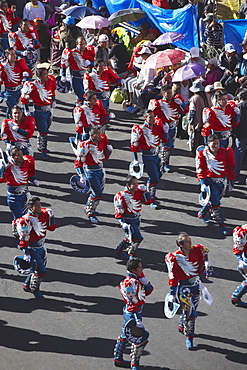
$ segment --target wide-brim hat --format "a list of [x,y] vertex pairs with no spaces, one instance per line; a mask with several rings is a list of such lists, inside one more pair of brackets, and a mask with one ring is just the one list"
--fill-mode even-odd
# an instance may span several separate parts
[[56,88],[58,92],[63,93],[68,93],[71,87],[71,85],[70,81],[66,80],[66,82],[62,82],[61,79],[62,76],[57,76],[56,79]]
[[70,185],[72,186],[73,190],[82,194],[86,194],[88,193],[90,189],[90,185],[88,180],[86,179],[85,175],[81,175],[84,176],[84,181],[82,182],[80,181],[80,177],[79,175],[75,175],[70,178]]
[[225,89],[221,83],[220,81],[216,81],[216,83],[215,81],[213,85],[214,89],[215,90],[224,90]]
[[205,89],[201,82],[202,81],[197,80],[195,81],[194,81],[192,85],[189,89],[191,92],[197,92],[204,91]]
[[199,197],[199,204],[203,207],[207,206],[207,205],[212,203],[210,203],[210,199],[211,193],[210,188],[211,187],[207,186],[206,185],[205,190],[206,191],[200,192]]
[[247,44],[247,39],[244,39],[241,44],[238,45],[242,46],[246,46]]
[[34,272],[35,271],[37,266],[36,261],[32,260],[29,262],[25,260],[24,261],[24,256],[15,256],[13,261],[14,269],[19,273],[23,275],[28,275]]
[[[139,163],[138,166],[134,166],[134,161],[132,161],[129,166],[129,172],[131,176],[135,176],[138,180],[139,179],[142,177],[143,173],[144,165],[143,163]],[[132,106],[131,108],[133,108]]]
[[169,302],[170,294],[168,293],[165,298],[164,307],[164,313],[167,318],[169,318],[169,319],[174,317],[180,306],[181,305],[175,302]]
[[124,333],[126,338],[128,341],[128,342],[133,343],[139,346],[140,345],[146,342],[149,336],[149,333],[143,328],[144,327],[140,328],[136,326],[136,322],[134,319],[130,319],[125,325],[124,329]]

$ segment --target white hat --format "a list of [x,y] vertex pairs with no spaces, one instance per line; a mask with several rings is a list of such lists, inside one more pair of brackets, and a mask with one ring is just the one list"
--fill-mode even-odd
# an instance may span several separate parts
[[192,47],[190,50],[190,54],[192,58],[199,57],[199,51],[198,47]]
[[214,89],[215,90],[224,90],[224,87],[223,87],[221,82],[220,81],[216,81],[216,83],[215,81],[213,85]]
[[208,92],[213,92],[214,90],[214,86],[212,85],[208,85],[206,86],[204,91],[207,93]]
[[141,47],[146,46],[147,47],[151,47],[152,45],[152,44],[150,40],[148,40],[144,41],[141,45]]
[[107,35],[105,34],[101,34],[99,37],[98,41],[100,42],[104,42],[109,41],[109,39]]
[[236,50],[233,45],[234,44],[228,43],[226,44],[225,45],[225,51],[231,53],[235,51],[236,51]]
[[139,53],[138,51],[138,55],[147,54],[151,54],[151,52],[149,48],[147,47],[143,47]]

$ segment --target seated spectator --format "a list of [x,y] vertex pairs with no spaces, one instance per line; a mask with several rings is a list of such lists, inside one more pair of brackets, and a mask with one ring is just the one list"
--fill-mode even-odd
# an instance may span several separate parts
[[205,68],[206,68],[206,64],[205,60],[201,57],[200,58],[199,48],[195,47],[192,47],[190,50],[190,57],[187,62],[187,64],[194,63],[196,63],[204,67]]
[[239,59],[236,51],[234,47],[231,43],[227,43],[224,48],[224,51],[220,54],[219,58],[218,65],[224,72],[223,77],[222,75],[221,82],[222,84],[226,89],[228,92],[227,85],[232,81],[233,77],[233,73],[239,61]]
[[111,59],[113,58],[115,63],[114,69],[115,71],[118,75],[124,73],[122,72],[126,72],[128,65],[130,61],[130,56],[124,44],[119,42],[119,38],[117,34],[118,33],[113,33],[112,36],[113,45],[111,49],[108,57]]
[[218,63],[217,58],[213,58],[208,61],[206,76],[202,82],[202,84],[204,87],[208,85],[213,85],[215,81],[220,81],[221,78],[223,74],[223,71],[218,67]]

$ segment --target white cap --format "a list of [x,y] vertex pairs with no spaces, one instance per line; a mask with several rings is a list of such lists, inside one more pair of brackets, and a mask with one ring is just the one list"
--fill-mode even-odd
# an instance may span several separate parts
[[151,52],[149,48],[147,47],[142,47],[141,51],[137,53],[139,54],[137,55],[147,54],[151,54]]
[[199,57],[199,49],[196,47],[192,47],[190,50],[190,54],[192,58]]
[[226,44],[225,45],[225,51],[231,53],[235,51],[236,51],[236,50],[233,45],[234,44],[228,43]]
[[101,34],[99,37],[98,41],[100,42],[104,42],[109,41],[109,39],[107,35],[105,34]]

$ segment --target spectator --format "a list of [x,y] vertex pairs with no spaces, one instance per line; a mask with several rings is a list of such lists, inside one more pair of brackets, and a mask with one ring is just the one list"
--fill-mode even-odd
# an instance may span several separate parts
[[247,4],[246,0],[243,0],[242,4],[240,5],[239,12],[239,18],[242,19],[246,19],[247,17]]
[[204,67],[205,68],[206,68],[206,64],[205,60],[201,57],[200,56],[199,48],[197,47],[192,47],[190,50],[190,57],[187,62],[187,64],[194,63],[196,63]]
[[[206,27],[204,35],[206,39],[205,44],[206,49],[209,54],[210,57],[215,56],[216,56],[217,52],[221,51],[223,44],[223,29],[221,25],[216,21],[214,14],[207,14],[206,19],[205,17]],[[215,49],[213,50],[210,49]]]
[[109,59],[109,50],[108,46],[109,38],[106,34],[102,34],[99,36],[98,43],[98,44],[95,49],[95,61],[102,60],[104,61],[105,65],[106,66],[110,66],[113,70],[113,67],[111,62]]
[[236,177],[239,177],[244,154],[246,152],[247,148],[247,122],[246,118],[247,114],[247,91],[245,88],[244,90],[240,92],[239,96],[240,102],[238,106],[240,110],[240,122],[239,126],[236,127],[235,134],[236,137],[235,142],[235,149],[234,153],[236,165],[235,169],[235,173]]
[[[224,48],[225,50],[220,54],[219,58],[218,65],[224,72],[224,73],[220,81],[227,91],[228,92],[234,95],[235,91],[234,92],[232,88],[231,90],[231,83],[233,79],[233,73],[239,61],[239,60],[238,56],[234,47],[231,43],[227,43]],[[230,87],[228,87],[228,84],[230,84]]]
[[168,0],[152,0],[152,5],[165,9],[170,9],[169,2]]
[[76,47],[76,41],[78,37],[82,36],[82,34],[81,29],[75,26],[75,20],[72,16],[68,16],[62,21],[64,24],[64,28],[61,32],[60,35],[60,45],[62,49],[63,49],[67,48],[72,49]]
[[117,34],[118,33],[113,33],[112,36],[113,43],[113,47],[112,47],[108,57],[111,59],[113,58],[115,63],[115,68],[114,68],[117,74],[120,74],[127,71],[128,64],[130,61],[130,56],[124,44],[119,42],[119,38]]
[[203,82],[202,83],[203,86],[206,87],[204,86],[215,84],[213,83],[220,80],[223,74],[223,71],[218,67],[218,63],[217,58],[213,58],[208,61],[208,67],[207,65],[208,70],[207,70],[205,78]]
[[39,18],[44,21],[45,21],[45,8],[43,4],[40,1],[36,0],[32,0],[26,4],[23,11],[23,18],[25,18],[29,20],[34,20],[35,18]]

